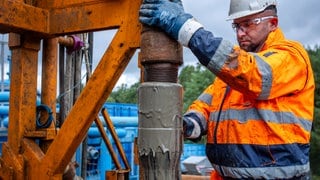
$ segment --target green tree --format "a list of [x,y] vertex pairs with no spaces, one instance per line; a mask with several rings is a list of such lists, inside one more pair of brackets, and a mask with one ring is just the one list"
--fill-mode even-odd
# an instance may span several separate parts
[[187,82],[191,81],[190,80],[190,74],[191,74],[195,71],[195,67],[191,65],[187,65],[189,66],[185,66],[184,69],[183,67],[179,75],[179,83],[184,87],[186,86]]
[[315,108],[313,125],[311,137],[311,141],[310,160],[313,177],[313,179],[320,179],[320,170],[319,172],[320,166],[320,50],[319,46],[315,46],[314,50],[310,48],[307,49],[311,62],[313,70],[315,81],[316,86],[315,93]]
[[214,78],[215,77],[213,73],[206,69],[201,65],[197,63],[196,67],[195,67],[191,65],[184,67],[181,71],[179,77],[179,81],[182,86],[183,86],[184,90],[184,97],[183,101],[184,101],[183,107],[183,111],[186,111],[193,101],[198,98],[198,97],[208,85],[212,83]]
[[112,92],[107,100],[107,102],[124,103],[137,103],[137,91],[139,84],[139,82],[136,82],[136,83],[132,85],[129,88],[127,84],[121,84],[121,86],[117,88],[117,89]]

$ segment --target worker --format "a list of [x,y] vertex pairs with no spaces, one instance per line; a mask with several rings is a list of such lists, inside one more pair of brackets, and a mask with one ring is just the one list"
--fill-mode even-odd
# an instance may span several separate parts
[[[144,0],[140,8],[139,21],[145,25],[156,27],[161,29],[184,46],[189,47],[200,63],[216,75],[214,82],[206,88],[202,94],[191,105],[183,117],[184,137],[196,141],[206,134],[206,154],[216,173],[220,178],[227,179],[310,179],[310,169],[309,158],[310,140],[314,109],[314,78],[308,54],[300,43],[285,38],[282,30],[278,27],[277,4],[276,0],[230,0],[230,10],[227,19],[231,21],[239,44],[235,45],[224,38],[215,36],[212,32],[205,29],[191,14],[185,13],[181,0]],[[202,3],[198,1],[194,3]]]

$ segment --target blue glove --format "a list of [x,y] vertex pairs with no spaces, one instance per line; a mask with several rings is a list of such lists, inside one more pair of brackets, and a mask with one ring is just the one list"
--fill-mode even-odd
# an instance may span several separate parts
[[140,8],[139,15],[140,15],[139,19],[141,23],[151,26],[154,26],[160,28],[170,35],[172,37],[177,40],[178,40],[179,31],[184,23],[189,19],[192,18],[192,15],[185,13],[182,4],[181,0],[144,0]]
[[189,137],[191,136],[194,129],[194,125],[188,117],[183,117],[183,129],[184,137],[188,138]]
[[[197,129],[195,126],[194,122],[192,122],[191,117],[188,117],[188,115],[184,115],[183,118],[183,132],[184,138],[185,138],[194,142],[197,142],[201,140],[202,136],[202,133],[203,129],[200,125]],[[197,135],[197,137],[193,137],[195,136],[196,133]],[[196,121],[195,119],[194,121]]]

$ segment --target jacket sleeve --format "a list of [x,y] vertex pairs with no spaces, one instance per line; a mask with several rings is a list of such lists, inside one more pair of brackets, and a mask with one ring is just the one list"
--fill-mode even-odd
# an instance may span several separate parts
[[202,93],[190,106],[187,111],[184,115],[184,118],[186,118],[190,120],[194,125],[193,126],[194,129],[190,130],[192,131],[191,136],[186,138],[193,139],[199,139],[203,134],[204,136],[207,132],[207,120],[209,119],[210,113],[210,107],[213,99],[212,94],[213,88],[213,84],[210,85],[210,86],[205,89]]
[[308,74],[308,66],[309,60],[304,49],[298,44],[294,42],[284,40],[279,42],[267,49],[258,53],[245,52],[238,47],[234,46],[229,42],[221,38],[214,37],[212,33],[201,28],[194,33],[188,44],[189,47],[200,62],[201,64],[205,66],[218,77],[226,83],[232,88],[249,96],[254,99],[263,100],[270,99],[298,92],[302,89],[306,83]]

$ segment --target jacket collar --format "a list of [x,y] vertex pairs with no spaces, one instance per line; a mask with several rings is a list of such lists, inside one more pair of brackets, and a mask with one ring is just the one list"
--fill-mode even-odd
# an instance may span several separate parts
[[276,30],[269,33],[268,37],[260,51],[266,50],[267,49],[273,44],[276,42],[283,40],[285,38],[283,33],[282,30],[278,27]]

